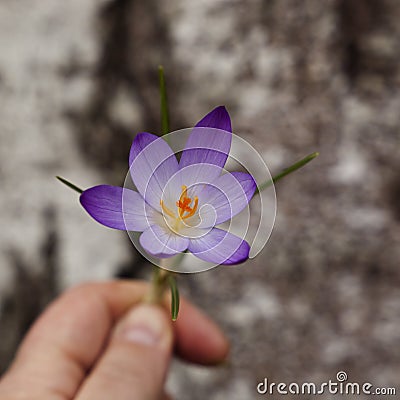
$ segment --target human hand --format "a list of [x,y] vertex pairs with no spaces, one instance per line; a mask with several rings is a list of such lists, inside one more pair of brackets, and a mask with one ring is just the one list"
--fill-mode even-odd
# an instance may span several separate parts
[[149,287],[145,282],[114,281],[114,282],[84,284],[68,291],[53,303],[39,318],[30,330],[21,345],[12,365],[0,381],[0,400],[86,400],[119,399],[152,400],[169,398],[164,392],[164,383],[174,346],[176,354],[191,362],[206,365],[218,364],[226,358],[229,348],[227,340],[217,326],[199,310],[183,299],[178,320],[172,323],[167,312],[158,306],[139,304]]

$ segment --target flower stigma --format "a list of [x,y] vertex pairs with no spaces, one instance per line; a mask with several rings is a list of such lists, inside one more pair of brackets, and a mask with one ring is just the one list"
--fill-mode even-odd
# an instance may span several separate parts
[[[182,192],[180,198],[176,203],[177,206],[179,211],[179,215],[181,219],[185,219],[189,218],[194,215],[197,209],[198,205],[198,198],[196,195],[194,198],[194,203],[193,207],[190,207],[193,201],[190,197],[187,196],[187,186],[183,185],[182,188]],[[186,216],[185,212],[187,212]]]

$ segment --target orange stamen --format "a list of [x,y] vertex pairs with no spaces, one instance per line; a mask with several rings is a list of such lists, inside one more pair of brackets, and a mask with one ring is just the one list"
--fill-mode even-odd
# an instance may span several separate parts
[[176,217],[174,213],[164,204],[163,200],[160,200],[160,204],[164,213],[173,218],[175,218]]
[[[192,204],[193,200],[187,196],[187,188],[184,184],[182,187],[182,192],[180,197],[176,204],[178,208],[180,218],[182,219],[186,219],[194,215],[197,209],[198,205],[198,198],[196,195],[194,198],[194,203],[193,207],[189,206]],[[186,215],[184,214],[187,213]]]

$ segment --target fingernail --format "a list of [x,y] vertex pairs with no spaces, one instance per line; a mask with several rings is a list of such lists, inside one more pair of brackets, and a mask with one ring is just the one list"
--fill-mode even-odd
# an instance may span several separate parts
[[119,338],[136,344],[150,346],[156,346],[163,347],[168,346],[171,334],[171,328],[168,324],[165,313],[161,308],[149,305],[139,305],[134,308],[126,315],[117,328],[114,335]]

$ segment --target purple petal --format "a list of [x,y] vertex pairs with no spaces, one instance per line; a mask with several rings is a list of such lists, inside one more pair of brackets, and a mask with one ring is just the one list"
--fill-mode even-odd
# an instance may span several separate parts
[[167,228],[154,224],[143,232],[139,240],[142,247],[149,253],[154,256],[162,257],[169,257],[186,250],[189,244],[189,239],[174,233]]
[[248,259],[250,248],[249,244],[244,240],[230,233],[214,227],[209,233],[202,237],[197,239],[191,239],[188,249],[191,252],[199,258],[205,261],[217,264],[231,265],[243,262]]
[[204,202],[210,206],[201,213],[202,218],[207,218],[206,212],[212,212],[216,215],[215,226],[229,220],[242,211],[248,204],[255,192],[256,184],[253,178],[250,174],[242,172],[233,172],[224,174],[211,183],[213,185],[206,185],[202,192],[198,194],[200,200],[204,198]]
[[100,185],[85,190],[80,196],[80,201],[85,210],[98,222],[108,227],[120,230],[138,231],[142,231],[148,228],[152,219],[152,214],[156,212],[150,208],[144,201],[140,194],[134,191],[117,187],[105,185]]
[[[183,185],[187,186],[190,193],[189,197],[193,197],[198,194],[203,189],[204,185],[212,185],[215,180],[215,176],[220,176],[223,171],[223,169],[218,166],[210,164],[192,164],[182,169],[179,169],[170,179],[164,190],[165,195],[170,194],[176,196],[178,193],[178,199]],[[191,188],[196,190],[190,190]]]
[[178,170],[178,163],[175,155],[165,140],[155,135],[147,133],[139,133],[135,138],[132,145],[129,158],[130,171],[132,179],[140,194],[145,198],[146,202],[158,210],[160,210],[160,200],[165,186],[170,177]]
[[229,114],[224,106],[218,106],[210,112],[197,123],[195,127],[207,127],[214,128],[230,132],[232,132],[231,122]]
[[181,157],[179,165],[180,169],[192,164],[211,164],[216,165],[222,168],[225,164],[229,154],[232,138],[232,131],[230,117],[225,107],[221,106],[216,108],[208,114],[200,121],[196,125],[193,129],[188,139]]

